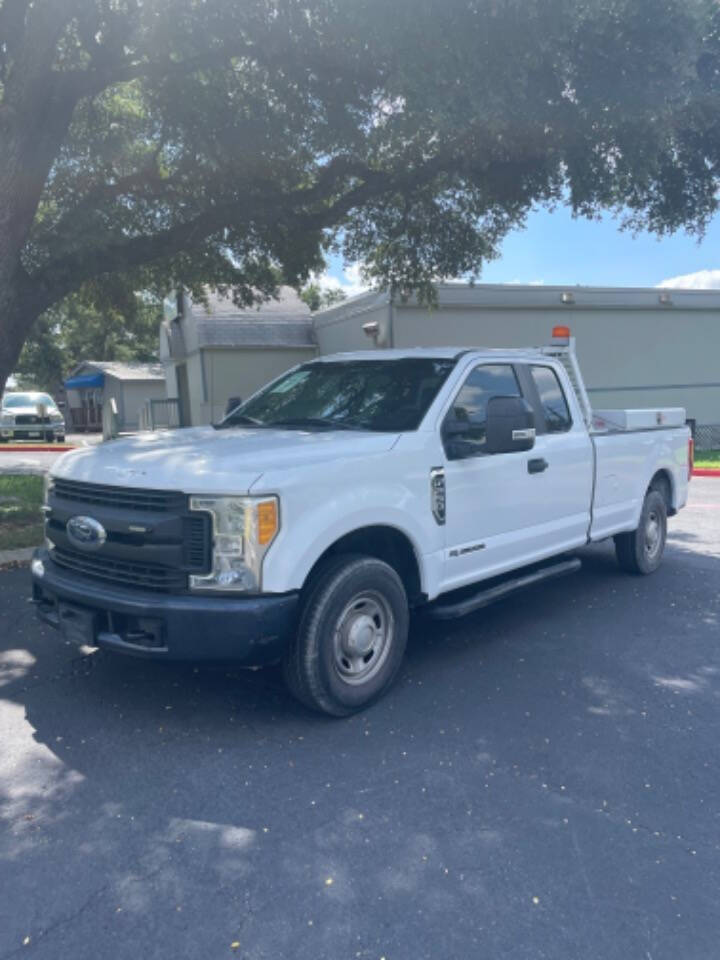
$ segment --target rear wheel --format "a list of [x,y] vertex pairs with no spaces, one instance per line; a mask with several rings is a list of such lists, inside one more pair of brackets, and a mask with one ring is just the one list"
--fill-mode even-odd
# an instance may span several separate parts
[[407,641],[409,615],[407,596],[401,579],[391,566],[373,557],[347,554],[331,558],[316,572],[306,592],[297,633],[290,645],[283,662],[283,673],[289,689],[305,705],[334,716],[345,716],[363,708],[382,695],[394,680],[402,659]]
[[645,498],[638,528],[634,531],[618,535],[614,538],[618,563],[623,570],[640,575],[646,575],[655,571],[660,565],[664,551],[667,533],[667,510],[666,499],[658,489],[650,489]]

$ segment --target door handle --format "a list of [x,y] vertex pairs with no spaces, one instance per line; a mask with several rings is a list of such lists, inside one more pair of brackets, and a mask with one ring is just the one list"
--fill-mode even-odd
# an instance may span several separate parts
[[542,473],[548,468],[549,464],[544,458],[536,458],[528,460],[528,472],[531,474]]

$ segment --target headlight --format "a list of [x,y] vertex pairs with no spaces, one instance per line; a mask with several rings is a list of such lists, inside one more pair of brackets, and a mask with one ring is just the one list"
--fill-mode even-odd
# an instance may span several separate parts
[[7,413],[3,412],[0,416],[0,425],[10,426],[14,425],[15,421],[14,415]]
[[279,528],[279,510],[277,498],[194,496],[190,498],[190,510],[210,513],[212,520],[212,566],[210,574],[190,576],[190,587],[194,590],[255,592],[260,591],[263,559]]

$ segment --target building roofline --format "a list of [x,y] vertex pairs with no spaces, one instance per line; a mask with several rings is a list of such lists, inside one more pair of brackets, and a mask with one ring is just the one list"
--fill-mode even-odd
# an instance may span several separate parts
[[[110,363],[114,363],[114,361],[96,361],[86,360],[76,365],[65,379],[70,379],[75,376],[81,370],[86,367],[90,367],[99,372],[116,380],[128,382],[161,382],[165,376],[159,373],[151,376],[123,377],[119,376],[110,369],[105,368],[105,364]],[[157,361],[147,365],[159,367],[163,366],[162,361]],[[118,361],[117,363],[127,367],[132,367],[132,362],[125,363]]]
[[[692,309],[720,309],[720,289],[691,289],[676,287],[619,287],[571,285],[439,283],[436,287],[438,298],[437,308],[523,309],[545,309],[556,307],[570,311],[614,308],[635,309],[665,309],[671,312],[673,308]],[[390,302],[390,294],[368,291],[314,315],[315,329],[321,329],[345,319],[363,314]],[[394,305],[397,310],[421,306],[414,295],[406,301],[395,300]]]

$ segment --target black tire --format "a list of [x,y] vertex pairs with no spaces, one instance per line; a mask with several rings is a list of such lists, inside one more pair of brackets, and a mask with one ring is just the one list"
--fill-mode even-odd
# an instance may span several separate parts
[[648,575],[658,569],[662,560],[667,534],[667,505],[665,497],[659,490],[651,488],[645,498],[638,528],[632,532],[616,535],[614,539],[618,565],[627,572],[639,575]]
[[315,573],[305,591],[297,633],[289,646],[282,663],[285,682],[295,697],[312,709],[334,716],[346,716],[364,708],[384,694],[396,676],[406,648],[409,621],[408,600],[402,581],[394,569],[379,559],[363,555],[345,554],[329,558]]

